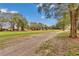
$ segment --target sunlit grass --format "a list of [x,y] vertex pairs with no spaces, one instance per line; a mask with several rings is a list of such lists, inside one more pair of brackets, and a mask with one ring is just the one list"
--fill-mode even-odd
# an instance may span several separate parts
[[23,32],[0,32],[0,48],[1,48],[6,46],[6,42],[11,41],[9,40],[13,40],[13,37],[15,40],[18,36],[19,38],[25,36],[29,36],[39,34],[47,32],[45,31],[33,31],[25,32],[27,31]]
[[30,36],[39,34],[49,32],[58,32],[58,29],[57,31],[55,30],[40,30],[38,31],[25,31],[19,32],[15,31],[11,32],[0,32],[0,48],[5,46],[7,41],[13,40],[13,37],[15,40],[18,36],[19,38],[25,36]]
[[[69,38],[69,32],[61,32],[63,33],[59,33],[55,38],[50,39],[47,41],[41,44],[40,47],[39,46],[35,52],[39,55],[50,55],[48,56],[52,55],[54,56],[54,55],[58,56],[57,55],[70,56],[79,56],[79,43],[78,39],[73,39]],[[77,40],[77,41],[76,42],[76,40]]]

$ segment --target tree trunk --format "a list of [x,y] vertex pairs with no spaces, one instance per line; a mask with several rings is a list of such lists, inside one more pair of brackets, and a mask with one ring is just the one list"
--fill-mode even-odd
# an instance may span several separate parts
[[14,31],[15,30],[14,25],[15,24],[11,21],[10,20],[11,27],[11,31]]
[[21,29],[21,31],[24,31],[24,26],[22,26]]
[[12,23],[12,31],[16,30],[15,29],[15,25],[16,24]]
[[72,38],[77,38],[77,26],[78,14],[77,15],[78,11],[76,10],[72,10],[74,11],[70,11],[70,19],[71,23],[70,36]]
[[13,24],[12,27],[12,31],[16,30],[15,29]]
[[2,25],[0,31],[3,31]]
[[65,23],[66,17],[66,13],[64,13],[63,25],[63,32],[65,29],[65,25],[66,27]]
[[19,31],[19,24],[17,24],[17,31]]
[[65,22],[63,18],[63,32],[65,29]]

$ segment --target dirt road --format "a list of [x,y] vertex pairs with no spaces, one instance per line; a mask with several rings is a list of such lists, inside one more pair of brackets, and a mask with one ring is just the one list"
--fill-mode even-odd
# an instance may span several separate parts
[[57,33],[51,32],[47,32],[49,33],[44,33],[40,35],[36,35],[28,37],[20,37],[16,39],[12,40],[14,41],[7,42],[7,47],[2,49],[0,49],[0,55],[5,56],[32,56],[36,55],[34,52],[34,51],[36,48],[37,47],[43,42],[55,36],[56,36]]

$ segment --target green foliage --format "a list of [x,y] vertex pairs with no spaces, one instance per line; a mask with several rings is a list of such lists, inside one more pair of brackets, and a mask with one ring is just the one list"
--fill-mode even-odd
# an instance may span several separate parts
[[70,22],[70,18],[68,13],[65,13],[63,17],[59,19],[57,24],[56,25],[57,28],[65,30],[67,27],[68,25],[69,27]]
[[[27,19],[22,15],[18,13],[3,13],[1,14],[0,15],[0,22],[6,22],[4,23],[9,22],[11,26],[10,29],[11,27],[10,31],[12,28],[13,32],[15,30],[15,26],[16,26],[18,31],[20,27],[22,31],[23,30],[27,27],[28,23]],[[2,27],[2,23],[0,23],[0,26],[3,31]]]
[[30,29],[35,30],[47,30],[48,28],[48,26],[44,24],[40,23],[31,23],[30,25]]
[[24,30],[25,27],[26,29],[28,22],[23,16],[24,15],[18,14],[13,14],[12,17],[12,22],[17,25],[17,27],[18,31],[21,26],[21,30]]

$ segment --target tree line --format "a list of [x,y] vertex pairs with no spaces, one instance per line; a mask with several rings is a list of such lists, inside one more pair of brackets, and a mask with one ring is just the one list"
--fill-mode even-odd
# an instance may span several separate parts
[[51,30],[53,28],[51,26],[47,26],[47,25],[42,23],[38,23],[32,22],[32,24],[31,22],[29,26],[31,30]]
[[[1,13],[0,11],[0,31],[6,31],[4,30],[9,31],[20,31],[33,30],[33,31],[36,30],[46,30],[50,29],[50,26],[48,26],[42,23],[36,23],[34,22],[28,23],[27,19],[21,14],[19,13]],[[7,28],[5,27],[10,26]]]
[[[15,31],[16,30],[17,31],[21,30],[22,32],[26,26],[25,29],[27,24],[28,24],[28,22],[25,17],[25,19],[24,16],[18,13],[2,13],[2,12],[0,12],[0,31],[3,31],[3,30]],[[7,29],[6,28],[8,25],[11,26]],[[8,22],[8,23],[7,22]],[[7,24],[6,24],[7,23]],[[4,27],[4,28],[3,28]],[[15,28],[16,27],[16,28]]]

